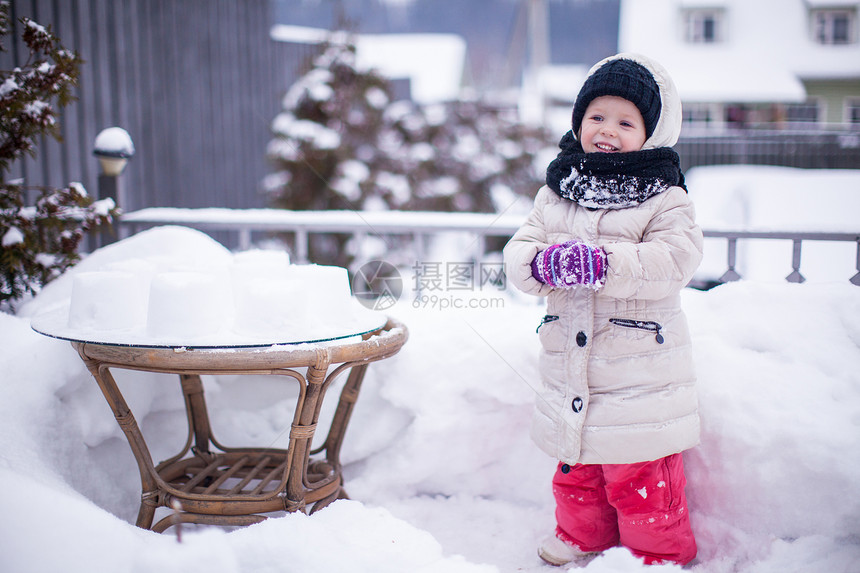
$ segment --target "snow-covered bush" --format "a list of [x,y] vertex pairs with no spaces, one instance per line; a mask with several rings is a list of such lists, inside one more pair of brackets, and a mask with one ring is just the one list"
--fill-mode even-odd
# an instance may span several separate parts
[[[37,138],[47,135],[60,139],[55,106],[64,107],[74,99],[71,91],[77,80],[80,61],[78,55],[64,48],[50,30],[26,18],[22,18],[22,41],[30,53],[26,64],[11,70],[0,70],[0,308],[8,308],[28,293],[35,293],[44,284],[60,274],[78,260],[78,246],[86,232],[108,222],[115,211],[112,202],[93,202],[81,184],[73,183],[63,189],[27,186],[23,181],[7,181],[10,165],[26,153],[34,155]],[[6,51],[5,42],[10,30],[9,3],[0,1],[0,50]],[[28,192],[35,192],[37,198],[34,205],[27,205]]]
[[[488,212],[502,211],[509,206],[504,200],[511,195],[533,196],[542,183],[542,175],[535,167],[535,155],[550,145],[551,138],[541,130],[520,123],[513,110],[500,108],[480,99],[456,101],[428,106],[419,106],[407,101],[397,102],[389,107],[378,144],[387,152],[402,176],[406,178],[408,185],[403,196],[383,195],[389,207],[416,210]],[[385,186],[376,184],[385,193]]]

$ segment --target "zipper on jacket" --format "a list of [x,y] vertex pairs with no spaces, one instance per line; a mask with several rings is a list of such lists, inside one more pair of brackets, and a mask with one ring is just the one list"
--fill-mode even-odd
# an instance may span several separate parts
[[619,326],[649,331],[656,333],[655,338],[658,344],[664,344],[664,338],[660,331],[661,331],[662,327],[659,323],[652,321],[642,321],[630,319],[625,319],[611,318],[608,322]]
[[542,319],[536,330],[536,333],[538,333],[541,326],[550,322],[554,321],[559,320],[559,316],[555,315],[545,315]]

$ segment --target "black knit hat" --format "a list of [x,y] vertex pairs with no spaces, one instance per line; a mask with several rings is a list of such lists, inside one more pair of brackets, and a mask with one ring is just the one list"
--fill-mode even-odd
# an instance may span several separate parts
[[658,86],[652,74],[641,64],[629,59],[617,59],[607,62],[586,79],[579,93],[573,109],[572,120],[573,133],[578,134],[586,109],[591,101],[601,96],[617,96],[634,103],[642,115],[645,124],[646,138],[650,138],[659,120],[661,109],[661,100]]

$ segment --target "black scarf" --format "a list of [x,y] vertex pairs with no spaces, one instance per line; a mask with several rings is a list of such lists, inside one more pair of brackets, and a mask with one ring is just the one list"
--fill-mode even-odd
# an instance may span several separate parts
[[621,153],[585,153],[579,141],[569,131],[562,138],[559,144],[561,150],[556,159],[551,162],[547,169],[546,182],[558,195],[586,207],[605,209],[621,209],[635,206],[673,186],[686,188],[678,154],[671,148],[667,147]]

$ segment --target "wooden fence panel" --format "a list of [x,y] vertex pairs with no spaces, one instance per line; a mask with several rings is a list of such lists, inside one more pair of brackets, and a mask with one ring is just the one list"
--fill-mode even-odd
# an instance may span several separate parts
[[[37,156],[24,158],[13,166],[9,178],[24,178],[28,184],[59,186],[80,180],[93,196],[97,196],[98,163],[92,153],[95,137],[104,127],[119,126],[129,131],[137,149],[123,176],[128,198],[127,211],[153,206],[196,207],[214,206],[244,208],[266,206],[265,198],[259,193],[259,183],[270,170],[265,155],[272,120],[281,108],[281,98],[313,48],[271,41],[269,33],[273,22],[268,0],[68,0],[12,0],[16,39],[21,27],[16,20],[25,16],[52,28],[66,47],[77,51],[84,60],[76,93],[78,100],[65,109],[60,121],[63,145],[48,138],[38,142]],[[23,49],[17,39],[8,53],[0,54],[0,65],[5,70],[22,63]]]

